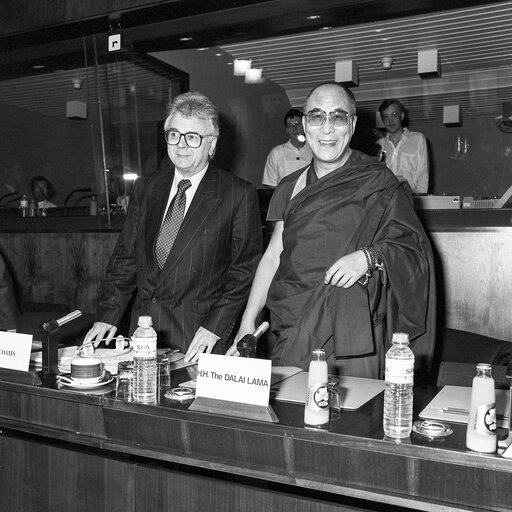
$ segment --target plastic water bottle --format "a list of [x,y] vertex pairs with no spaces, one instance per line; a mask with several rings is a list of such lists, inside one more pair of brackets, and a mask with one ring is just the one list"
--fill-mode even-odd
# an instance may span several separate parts
[[305,426],[320,428],[328,426],[329,421],[330,412],[329,403],[328,376],[328,368],[325,359],[325,350],[316,348],[313,352],[309,368],[307,393],[305,402],[304,421]]
[[28,213],[29,217],[35,217],[36,215],[36,205],[34,200],[33,199],[29,201]]
[[386,354],[385,371],[385,377],[386,385],[384,397],[384,413],[383,422],[384,432],[387,437],[398,439],[409,438],[412,428],[413,405],[414,361],[414,355],[409,346],[409,336],[405,333],[394,333],[392,339],[392,345]]
[[20,200],[20,206],[19,204],[20,211],[20,215],[25,218],[28,217],[28,205],[29,207],[28,200],[26,194],[23,194]]
[[492,365],[484,363],[478,363],[476,368],[477,372],[472,384],[470,413],[469,418],[466,437],[466,445],[469,449],[485,453],[494,453],[497,448],[496,414],[495,407],[495,384],[491,374]]
[[134,353],[134,368],[133,372],[134,388],[133,398],[135,402],[148,403],[153,404],[157,402],[157,335],[152,326],[152,318],[149,316],[140,316],[138,320],[138,326],[132,336],[132,346]]
[[89,207],[89,215],[92,216],[97,216],[98,212],[97,207],[97,201],[96,196],[92,196],[91,199]]

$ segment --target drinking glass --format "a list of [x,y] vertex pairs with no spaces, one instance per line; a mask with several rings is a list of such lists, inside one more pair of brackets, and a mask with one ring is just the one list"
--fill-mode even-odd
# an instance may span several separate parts
[[128,401],[129,402],[133,401],[133,361],[122,361],[118,363],[117,370],[116,398],[122,400]]

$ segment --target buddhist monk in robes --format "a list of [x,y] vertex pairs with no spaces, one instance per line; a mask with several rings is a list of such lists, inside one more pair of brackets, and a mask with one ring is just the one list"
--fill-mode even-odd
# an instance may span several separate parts
[[[432,251],[424,230],[414,210],[410,188],[381,163],[349,147],[357,119],[355,99],[349,90],[336,83],[326,83],[314,88],[306,99],[303,121],[306,138],[313,152],[313,164],[284,178],[278,186],[270,204],[267,219],[276,223],[268,248],[259,265],[236,340],[254,329],[259,315],[265,304],[270,311],[271,328],[277,338],[273,348],[272,358],[275,364],[298,366],[307,370],[313,348],[325,348],[331,372],[358,377],[383,378],[385,352],[390,345],[393,332],[408,332],[416,359],[416,370],[421,375],[429,373],[432,362],[435,338],[435,287]],[[237,355],[236,341],[227,353]]]

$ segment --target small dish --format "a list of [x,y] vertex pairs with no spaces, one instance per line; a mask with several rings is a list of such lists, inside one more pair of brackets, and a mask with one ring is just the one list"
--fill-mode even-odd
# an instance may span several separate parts
[[73,389],[88,390],[96,389],[106,385],[112,382],[115,378],[107,371],[105,371],[105,374],[102,380],[98,382],[82,381],[75,379],[72,380],[71,378],[65,375],[59,375],[58,377],[59,383],[66,387]]

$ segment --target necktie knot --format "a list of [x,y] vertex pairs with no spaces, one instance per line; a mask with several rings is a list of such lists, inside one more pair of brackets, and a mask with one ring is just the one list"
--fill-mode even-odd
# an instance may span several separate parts
[[186,179],[181,179],[177,186],[178,190],[178,194],[180,192],[182,193],[186,191],[187,189],[191,187],[191,183],[190,180]]

